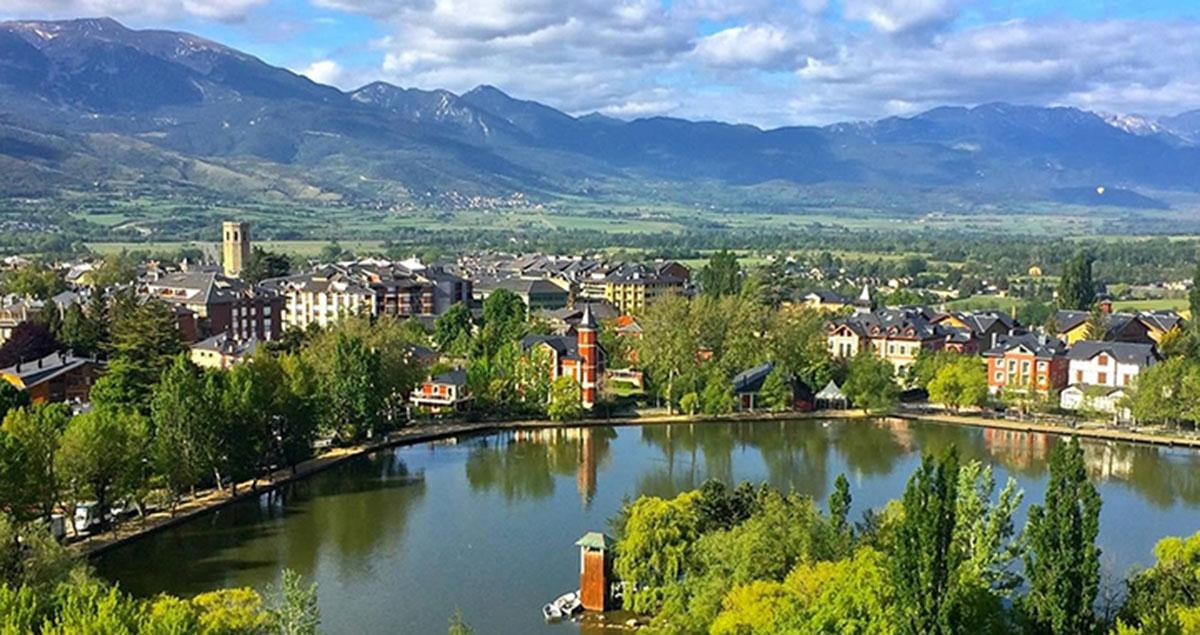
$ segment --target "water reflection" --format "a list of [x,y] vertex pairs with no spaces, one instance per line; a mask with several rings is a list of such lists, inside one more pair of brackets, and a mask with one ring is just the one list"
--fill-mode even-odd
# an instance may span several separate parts
[[[822,499],[828,494],[831,481],[830,458],[836,456],[850,475],[863,478],[893,475],[899,464],[920,452],[940,453],[955,446],[963,459],[996,464],[1015,477],[1044,478],[1052,448],[1062,437],[1039,432],[934,425],[902,419],[845,423],[777,421],[643,426],[638,433],[642,444],[654,450],[651,461],[638,471],[637,493],[667,497],[697,487],[710,478],[735,483],[734,467],[739,453],[754,453],[766,472],[762,480],[774,487]],[[581,502],[586,509],[595,496],[601,465],[610,460],[611,442],[618,434],[612,427],[524,430],[488,437],[476,442],[466,464],[466,476],[473,490],[499,492],[509,501],[547,498],[555,494],[556,476],[575,475],[575,485]],[[1090,475],[1099,482],[1109,481],[1131,487],[1152,504],[1165,508],[1179,503],[1200,504],[1200,454],[1190,450],[1083,439],[1082,444]]]
[[581,505],[586,509],[590,506],[596,492],[598,468],[608,460],[611,440],[617,438],[616,430],[610,427],[590,428],[536,429],[510,431],[478,440],[466,461],[466,476],[471,489],[478,492],[497,491],[508,501],[547,498],[555,493],[555,476],[574,474]]
[[[277,581],[281,569],[289,568],[311,576],[321,556],[336,551],[337,577],[343,579],[372,575],[373,554],[383,545],[397,541],[405,530],[408,509],[425,495],[426,489],[421,473],[411,473],[399,457],[389,452],[307,479],[262,494],[250,504],[236,504],[118,550],[100,559],[96,566],[105,577],[120,580],[124,589],[141,596],[162,592],[186,594],[199,589],[233,585],[248,585],[262,588]],[[174,563],[187,558],[187,576],[166,575],[147,567],[147,563]]]
[[[905,420],[855,421],[784,421],[521,430],[397,449],[346,463],[302,481],[114,551],[96,561],[99,572],[142,596],[164,591],[187,595],[223,586],[275,584],[283,567],[291,567],[319,583],[324,628],[331,633],[444,632],[449,615],[458,607],[480,632],[525,633],[546,631],[539,612],[542,602],[578,585],[578,552],[573,543],[584,532],[602,529],[624,499],[646,494],[669,497],[708,480],[763,482],[824,500],[839,472],[850,477],[856,515],[902,495],[905,481],[924,453],[956,447],[964,460],[977,459],[995,467],[998,480],[1014,477],[1027,495],[1017,520],[1022,525],[1027,505],[1042,500],[1050,452],[1060,437],[1038,433],[971,428]],[[1200,452],[1085,440],[1084,456],[1103,497],[1100,540],[1107,572],[1121,576],[1132,566],[1152,562],[1151,546],[1162,536],[1193,533],[1200,495]],[[564,624],[552,631],[571,632]]]

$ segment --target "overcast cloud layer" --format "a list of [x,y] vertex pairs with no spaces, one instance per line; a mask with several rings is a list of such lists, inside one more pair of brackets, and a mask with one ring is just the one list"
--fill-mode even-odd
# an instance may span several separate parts
[[1187,3],[1164,2],[1147,12],[1145,2],[1087,0],[1081,4],[1066,2],[1055,13],[1036,13],[1037,4],[1022,0],[673,0],[117,0],[0,0],[0,16],[53,18],[110,15],[138,27],[179,28],[212,37],[308,75],[315,80],[348,89],[379,78],[403,86],[465,91],[479,84],[493,84],[515,96],[541,101],[573,113],[599,112],[620,117],[665,115],[755,123],[764,126],[875,118],[918,111],[942,104],[975,104],[993,101],[1073,105],[1104,112],[1171,114],[1200,107],[1200,20]]

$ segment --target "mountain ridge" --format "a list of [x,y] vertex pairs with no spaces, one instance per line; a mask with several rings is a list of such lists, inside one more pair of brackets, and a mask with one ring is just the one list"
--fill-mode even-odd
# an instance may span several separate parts
[[[1194,195],[1200,162],[1200,110],[1146,123],[1130,116],[1114,118],[1071,107],[1043,107],[1001,103],[940,107],[910,116],[816,126],[769,127],[659,116],[622,120],[594,113],[577,117],[538,102],[516,98],[486,83],[464,93],[399,87],[381,80],[344,92],[222,44],[182,32],[129,29],[109,18],[66,21],[16,21],[0,23],[0,111],[12,141],[0,147],[9,174],[0,176],[0,193],[26,193],[47,170],[69,177],[71,163],[89,166],[81,178],[104,187],[112,178],[137,178],[130,165],[97,166],[92,135],[114,135],[152,167],[142,173],[171,175],[160,187],[193,186],[197,192],[254,199],[260,192],[174,178],[181,158],[240,174],[286,174],[307,185],[284,190],[317,193],[296,200],[409,201],[445,195],[505,196],[518,192],[536,199],[629,197],[645,191],[688,200],[693,184],[708,184],[753,208],[758,189],[786,183],[789,195],[771,205],[806,204],[806,188],[841,191],[878,188],[916,197],[922,207],[950,193],[955,199],[986,201],[989,196],[1034,202],[1159,207],[1171,192]],[[1118,200],[1079,196],[1099,185],[1136,194]],[[38,147],[36,131],[58,135],[52,149]],[[161,164],[150,157],[161,150]],[[50,195],[58,185],[40,189]]]

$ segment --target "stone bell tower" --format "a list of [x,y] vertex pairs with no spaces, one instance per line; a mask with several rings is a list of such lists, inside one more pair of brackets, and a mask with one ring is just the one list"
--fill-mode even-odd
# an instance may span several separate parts
[[250,224],[245,222],[225,221],[222,225],[223,245],[222,262],[225,275],[232,277],[238,277],[250,258]]

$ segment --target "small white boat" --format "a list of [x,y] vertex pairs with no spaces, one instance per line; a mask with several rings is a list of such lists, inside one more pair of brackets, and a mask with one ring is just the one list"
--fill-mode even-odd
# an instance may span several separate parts
[[547,622],[557,621],[566,618],[570,618],[580,613],[583,609],[578,590],[572,592],[564,593],[554,600],[544,605],[542,609],[543,616]]
[[555,600],[554,603],[564,617],[570,617],[582,611],[583,609],[578,589],[577,591],[571,592],[564,594]]

